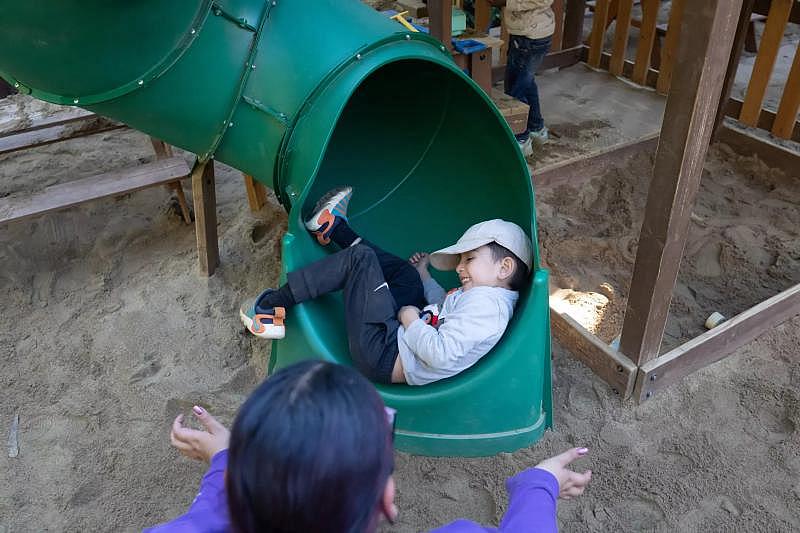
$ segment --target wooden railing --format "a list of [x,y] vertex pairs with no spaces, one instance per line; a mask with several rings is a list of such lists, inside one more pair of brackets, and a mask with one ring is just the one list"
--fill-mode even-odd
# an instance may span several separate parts
[[[680,39],[682,16],[685,0],[673,0],[667,25],[660,25],[656,22],[661,0],[641,0],[642,20],[633,19],[631,15],[634,0],[597,0],[592,7],[594,12],[592,29],[584,59],[591,67],[607,70],[615,75],[627,78],[638,84],[652,87],[662,94],[669,93],[677,48]],[[777,111],[762,106],[787,23],[800,23],[800,0],[745,0],[734,49],[734,60],[727,76],[725,98],[735,75],[739,57],[751,25],[751,14],[766,15],[764,31],[760,41],[753,71],[743,101],[731,97],[724,106],[724,113],[750,126],[769,131],[777,137],[800,142],[800,123],[796,120],[800,107],[800,46],[795,52],[793,63],[784,85]],[[631,61],[625,58],[631,26],[640,26],[640,35],[636,47],[635,59]],[[604,50],[605,37],[610,23],[616,20],[611,50]]]

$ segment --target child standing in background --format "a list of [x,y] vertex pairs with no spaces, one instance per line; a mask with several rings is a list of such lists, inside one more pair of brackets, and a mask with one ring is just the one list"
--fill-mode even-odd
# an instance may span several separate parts
[[548,131],[543,122],[535,74],[550,49],[555,27],[555,17],[552,8],[552,0],[488,0],[495,6],[500,7],[505,6],[504,15],[504,24],[509,34],[508,53],[504,84],[505,93],[529,105],[529,111],[526,130],[515,136],[525,157],[533,154],[533,143],[542,144],[548,140]]

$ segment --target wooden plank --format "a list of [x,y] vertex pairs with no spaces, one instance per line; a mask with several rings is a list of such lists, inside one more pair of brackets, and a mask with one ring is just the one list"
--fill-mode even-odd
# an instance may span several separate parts
[[164,184],[188,176],[189,169],[183,158],[175,157],[166,159],[161,159],[151,163],[113,171],[69,182],[52,185],[34,194],[11,195],[0,199],[0,224],[21,220],[77,205],[84,202],[128,193],[156,185]]
[[659,66],[659,73],[656,88],[657,92],[661,94],[667,94],[669,90],[675,63],[675,56],[680,37],[681,23],[685,0],[673,0],[671,7],[666,35],[665,35],[661,58]]
[[660,0],[642,0],[642,6],[643,14],[633,73],[631,80],[643,86],[646,83],[647,75],[650,65],[650,60],[653,46],[657,31],[656,26]]
[[[649,87],[655,88],[659,72],[651,68],[647,71],[647,77],[643,85]],[[629,79],[633,76],[634,64],[631,60],[625,60],[623,67],[622,76]],[[601,58],[600,67],[601,70],[607,70],[610,64],[611,54],[607,52],[604,52]]]
[[487,33],[491,22],[492,5],[490,4],[488,0],[475,0],[474,5],[474,28],[477,33]]
[[742,0],[708,0],[687,5],[681,31],[682,35],[676,58],[681,68],[676,70],[671,91],[668,97],[645,211],[622,331],[620,351],[639,365],[656,357],[660,347],[670,302],[689,228],[689,219],[699,185],[703,166]]
[[487,94],[491,94],[492,83],[491,48],[469,54],[470,76]]
[[14,133],[0,137],[0,155],[20,150],[37,147],[57,142],[126,127],[127,126],[93,114],[90,116],[49,127],[32,130],[26,130],[20,133]]
[[800,284],[795,286],[763,302],[657,358],[642,365],[638,374],[635,395],[639,402],[652,397],[655,393],[668,387],[692,373],[724,358],[739,348],[761,335],[800,313]]
[[443,43],[451,53],[453,49],[452,44],[452,5],[451,0],[428,0],[429,31],[431,36]]
[[243,174],[248,198],[248,201],[251,211],[258,211],[266,204],[266,189],[263,184],[254,180],[252,176],[245,174]]
[[[756,127],[763,130],[770,131],[772,130],[776,116],[775,112],[768,109],[762,109],[757,126]],[[741,100],[731,97],[726,107],[726,116],[734,118],[739,116],[743,102]],[[793,128],[792,133],[789,139],[800,143],[800,121],[796,121]]]
[[588,59],[588,64],[595,68],[599,68],[603,49],[603,44],[607,21],[609,13],[609,0],[597,0],[595,7],[593,18],[593,24],[590,39]]
[[214,165],[214,161],[210,160],[205,163],[196,163],[191,173],[192,177],[192,190],[195,213],[195,224],[197,243],[199,270],[202,275],[212,276],[219,263],[219,254],[217,228]]
[[564,23],[564,32],[562,42],[562,48],[567,49],[582,45],[583,26],[586,9],[586,0],[567,0]]
[[[756,0],[753,10],[754,13],[766,16],[768,13],[772,3],[772,0]],[[800,2],[794,1],[790,15],[789,21],[796,24],[800,24]]]
[[51,116],[32,121],[33,122],[21,129],[14,129],[0,132],[0,138],[29,132],[37,130],[79,121],[83,121],[95,118],[99,116],[81,108],[71,107],[73,108],[66,108],[58,112]]
[[618,10],[616,20],[615,37],[609,66],[609,70],[613,75],[618,76],[622,75],[626,52],[631,21],[631,13],[633,5],[633,0],[621,0],[618,5]]
[[556,51],[561,50],[563,46],[564,22],[564,0],[553,0],[552,8],[554,15],[555,29],[552,37],[551,50]]
[[740,13],[731,53],[728,63],[719,104],[716,112],[713,137],[717,133],[724,117],[733,84],[736,77],[741,56],[751,24],[751,17],[754,0],[743,0],[742,7]]
[[532,174],[532,181],[536,189],[552,187],[565,183],[579,184],[597,176],[603,175],[608,169],[623,167],[628,159],[640,153],[654,152],[658,143],[658,132],[635,140],[617,144],[611,147],[589,153],[535,169]]
[[758,137],[750,133],[729,127],[725,123],[718,132],[717,140],[729,145],[736,152],[742,154],[752,154],[756,155],[769,166],[782,169],[789,175],[796,178],[800,178],[800,155],[798,151],[789,149],[774,143],[765,138]]
[[787,79],[772,131],[774,135],[786,139],[792,138],[800,105],[800,43],[796,50],[791,69]]
[[760,49],[755,62],[739,119],[743,123],[756,127],[767,87],[771,75],[791,9],[794,0],[773,0],[770,9],[760,44]]
[[161,140],[150,136],[151,145],[152,145],[157,158],[167,158],[173,156],[173,151],[172,146]]
[[613,350],[606,344],[584,328],[568,314],[560,312],[551,305],[550,310],[551,325],[553,336],[579,360],[585,364],[614,390],[624,398],[629,397],[633,391],[637,370],[636,365],[623,355]]

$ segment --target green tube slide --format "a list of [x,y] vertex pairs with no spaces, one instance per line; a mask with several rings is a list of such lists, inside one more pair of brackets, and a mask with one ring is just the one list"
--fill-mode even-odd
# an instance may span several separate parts
[[[231,0],[217,1],[0,0],[0,75],[20,90],[43,100],[87,108],[197,154],[200,162],[215,157],[273,188],[288,213],[288,231],[283,240],[283,274],[329,254],[303,229],[302,218],[321,194],[335,186],[352,184],[351,223],[358,232],[400,256],[452,244],[469,225],[488,218],[503,218],[520,224],[534,240],[534,269],[531,286],[521,296],[515,315],[502,341],[474,367],[450,379],[420,387],[401,385],[377,386],[386,402],[397,409],[396,445],[399,449],[426,455],[488,455],[533,444],[551,423],[550,343],[547,272],[539,266],[533,193],[528,168],[505,121],[486,94],[456,66],[443,46],[425,34],[412,33],[356,0]],[[287,318],[287,337],[273,345],[272,369],[306,358],[320,358],[349,365],[341,298],[334,294],[293,308]],[[458,286],[453,273],[435,275],[445,287]]]

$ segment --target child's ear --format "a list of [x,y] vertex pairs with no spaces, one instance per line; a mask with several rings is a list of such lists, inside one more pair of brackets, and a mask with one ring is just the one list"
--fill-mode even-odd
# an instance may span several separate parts
[[506,256],[501,260],[500,267],[500,279],[504,280],[510,277],[514,272],[516,265],[514,261],[511,257]]

